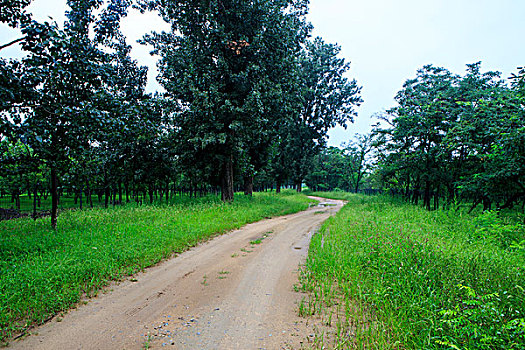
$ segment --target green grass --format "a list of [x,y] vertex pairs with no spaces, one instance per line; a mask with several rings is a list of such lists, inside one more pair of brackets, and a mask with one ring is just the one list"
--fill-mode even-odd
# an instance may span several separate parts
[[309,298],[301,304],[303,314],[317,314],[334,326],[335,349],[525,349],[525,283],[523,271],[525,267],[525,229],[522,224],[490,213],[471,215],[455,211],[428,211],[386,196],[368,197],[352,194],[332,193],[324,196],[350,201],[336,216],[329,219],[312,241],[308,261],[302,277],[302,289],[309,292]]
[[237,196],[232,204],[223,204],[216,196],[196,199],[181,198],[178,203],[168,206],[128,206],[114,208],[64,212],[60,215],[56,232],[50,229],[50,218],[35,220],[25,218],[0,222],[0,339],[4,340],[71,307],[81,300],[83,295],[93,296],[111,280],[117,280],[157,263],[214,236],[270,216],[278,216],[306,209],[311,201],[305,196],[287,192],[280,194],[256,194],[252,197]]

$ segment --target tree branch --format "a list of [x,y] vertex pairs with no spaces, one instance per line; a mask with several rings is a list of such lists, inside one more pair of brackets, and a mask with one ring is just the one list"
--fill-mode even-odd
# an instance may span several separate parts
[[8,47],[20,42],[24,40],[27,37],[23,37],[18,39],[17,39],[10,42],[6,44],[0,46],[0,50],[1,50]]

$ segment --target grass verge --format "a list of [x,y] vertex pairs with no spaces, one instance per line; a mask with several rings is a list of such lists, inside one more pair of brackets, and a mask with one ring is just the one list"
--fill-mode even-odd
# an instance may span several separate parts
[[323,196],[350,201],[336,216],[329,219],[312,241],[308,260],[302,277],[301,288],[310,295],[299,307],[304,315],[316,314],[332,327],[331,346],[336,349],[525,349],[525,284],[523,270],[525,266],[525,229],[523,225],[491,213],[472,216],[456,211],[428,211],[385,196],[373,197],[339,193],[332,194],[314,193]]
[[4,341],[36,324],[40,323],[78,303],[84,295],[93,296],[111,280],[117,280],[157,263],[214,236],[270,216],[278,216],[305,210],[311,201],[305,196],[285,192],[279,195],[262,193],[249,197],[237,196],[232,204],[223,204],[216,196],[190,200],[184,198],[174,205],[145,206],[139,207],[131,205],[113,208],[63,212],[59,218],[57,231],[50,230],[49,218],[36,220],[20,219],[0,222],[0,340]]

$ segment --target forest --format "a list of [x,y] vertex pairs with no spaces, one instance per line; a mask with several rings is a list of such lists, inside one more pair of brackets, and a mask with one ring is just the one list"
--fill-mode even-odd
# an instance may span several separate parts
[[146,70],[130,57],[130,47],[119,27],[120,20],[127,14],[132,1],[113,0],[108,3],[97,0],[67,1],[70,7],[64,29],[53,23],[35,21],[24,9],[30,0],[3,2],[0,20],[22,31],[22,38],[1,45],[1,49],[19,43],[26,54],[22,59],[1,59],[1,158],[0,189],[2,196],[11,196],[11,208],[20,209],[22,196],[29,200],[35,217],[43,198],[51,197],[52,226],[56,226],[57,212],[61,195],[73,198],[78,207],[93,206],[93,196],[106,206],[117,203],[162,200],[179,193],[200,194],[220,192],[223,201],[231,201],[235,191],[241,190],[250,196],[254,189],[275,188],[278,193],[282,185],[295,185],[299,190],[309,170],[309,162],[326,144],[327,133],[330,128],[352,122],[361,99],[358,83],[346,77],[350,66],[339,54],[340,48],[319,38],[310,38],[311,26],[305,21],[308,1],[261,1],[255,4],[232,1],[142,1],[135,5],[142,11],[157,11],[171,26],[171,32],[152,33],[143,38],[160,57],[158,79],[166,92],[145,94]]
[[363,182],[366,188],[402,196],[409,202],[422,205],[429,210],[451,207],[460,203],[468,203],[471,211],[479,205],[485,210],[508,209],[525,204],[525,116],[524,112],[525,80],[525,69],[521,68],[507,80],[499,72],[481,71],[481,62],[467,65],[464,77],[454,74],[445,68],[428,65],[419,69],[415,78],[408,79],[395,97],[397,105],[383,113],[378,114],[379,121],[369,135],[361,135],[341,148],[333,147],[323,150],[313,158],[312,170],[305,179],[308,186],[315,190],[343,190],[349,192],[357,192]]

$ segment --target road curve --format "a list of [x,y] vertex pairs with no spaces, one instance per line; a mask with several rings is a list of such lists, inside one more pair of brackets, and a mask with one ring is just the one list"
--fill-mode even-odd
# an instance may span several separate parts
[[299,213],[257,222],[216,238],[136,275],[131,279],[112,286],[104,293],[65,315],[33,330],[29,336],[11,343],[10,349],[143,349],[297,349],[307,342],[310,331],[305,321],[297,316],[297,304],[303,296],[292,288],[297,282],[297,269],[306,257],[310,239],[322,222],[342,208],[343,202],[318,198],[322,204]]

